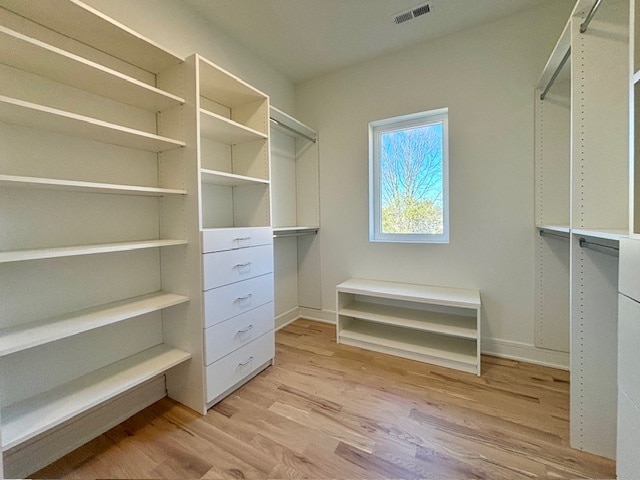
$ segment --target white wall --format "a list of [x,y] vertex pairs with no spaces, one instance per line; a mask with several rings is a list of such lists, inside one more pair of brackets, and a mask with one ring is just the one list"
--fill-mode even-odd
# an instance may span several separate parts
[[[533,90],[547,58],[570,13],[573,1],[550,2],[531,10],[370,61],[302,83],[296,87],[296,115],[319,131],[321,139],[320,150],[322,277],[323,310],[334,310],[335,285],[352,276],[387,280],[480,289],[483,303],[483,349],[536,361],[563,364],[567,357],[548,356],[534,348],[533,297],[534,288],[533,167]],[[405,245],[368,242],[368,173],[367,124],[373,120],[442,107],[449,107],[450,147],[450,190],[451,242],[447,245]]]
[[294,90],[292,82],[265,62],[251,53],[250,51],[210,24],[201,16],[180,0],[85,0],[86,3],[180,56],[185,57],[197,52],[270,96],[271,104],[284,111],[289,112],[293,111]]

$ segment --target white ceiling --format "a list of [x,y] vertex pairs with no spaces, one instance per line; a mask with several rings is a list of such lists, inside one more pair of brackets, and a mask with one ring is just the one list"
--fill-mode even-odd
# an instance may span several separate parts
[[545,0],[430,0],[432,12],[398,25],[393,24],[392,15],[425,3],[426,0],[183,0],[232,38],[253,52],[296,83],[358,62],[471,27],[540,4]]

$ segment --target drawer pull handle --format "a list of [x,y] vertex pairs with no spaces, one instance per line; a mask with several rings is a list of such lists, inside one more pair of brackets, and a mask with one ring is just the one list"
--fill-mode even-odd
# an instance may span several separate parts
[[252,356],[244,362],[239,363],[238,366],[242,367],[247,365],[253,361],[254,359],[254,357]]
[[246,333],[253,329],[255,325],[251,324],[249,325],[243,329],[238,330],[238,333],[241,334]]
[[237,269],[238,269],[250,266],[251,264],[251,262],[245,262],[247,263],[237,264],[232,268]]
[[246,295],[238,297],[237,297],[236,301],[240,301],[247,300],[253,297],[251,293]]
[[238,243],[243,241],[247,241],[251,240],[251,239],[250,235],[249,237],[240,237],[234,238],[234,240],[232,241],[238,242]]

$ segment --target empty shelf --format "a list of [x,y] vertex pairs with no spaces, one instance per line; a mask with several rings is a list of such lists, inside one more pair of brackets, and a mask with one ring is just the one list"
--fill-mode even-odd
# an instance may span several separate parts
[[267,180],[224,172],[205,169],[201,169],[201,179],[202,183],[208,184],[228,186],[241,186],[246,185],[267,184],[271,183]]
[[200,91],[201,95],[207,98],[227,107],[232,108],[252,103],[258,101],[265,100],[267,96],[253,87],[249,85],[237,77],[215,65],[202,57],[198,56],[200,71]]
[[450,366],[444,363],[454,363],[458,366],[467,366],[466,371],[476,372],[477,364],[476,341],[449,337],[369,322],[353,320],[344,324],[346,325],[339,331],[339,342],[362,347],[400,356],[439,364],[445,366]]
[[339,315],[347,316],[383,324],[392,325],[422,331],[469,339],[477,339],[476,317],[456,315],[374,303],[354,301],[339,311]]
[[273,227],[273,236],[277,238],[278,237],[296,236],[307,235],[313,235],[318,233],[319,227],[309,227],[298,226],[294,227]]
[[625,238],[629,236],[629,229],[591,229],[575,228],[571,230],[573,234],[586,236],[594,238],[604,239],[618,241],[622,238]]
[[104,143],[118,145],[146,151],[159,152],[185,146],[184,142],[137,130],[69,112],[3,96],[0,96],[0,121],[32,128],[47,130],[72,136],[82,137]]
[[150,187],[100,183],[80,181],[7,175],[0,175],[0,186],[47,189],[92,193],[118,194],[125,195],[150,196],[180,195],[184,195],[188,192],[184,190]]
[[347,293],[373,296],[392,299],[439,305],[467,308],[480,308],[481,304],[479,292],[477,290],[441,287],[399,283],[360,279],[350,279],[337,286],[337,291]]
[[2,63],[90,92],[130,105],[154,112],[164,110],[184,103],[184,99],[144,83],[138,80],[96,63],[6,28],[0,25],[0,56]]
[[158,73],[180,64],[183,60],[179,57],[127,27],[119,23],[100,12],[78,0],[57,1],[52,2],[15,0],[2,0],[2,6],[7,9],[71,38],[75,39],[100,51],[107,53],[152,73]]
[[154,293],[78,311],[27,324],[10,327],[0,330],[0,357],[72,336],[91,330],[183,303],[188,302],[189,298],[182,295],[163,292]]
[[5,451],[50,429],[165,372],[169,369],[191,358],[189,353],[164,345],[159,345],[85,375],[75,380],[33,397],[2,408],[2,450]]
[[115,243],[83,245],[36,249],[9,251],[0,251],[0,263],[57,258],[73,256],[98,254],[119,252],[143,249],[180,245],[185,245],[188,241],[182,240],[166,239],[168,240],[151,240]]
[[570,233],[570,229],[569,225],[537,225],[536,227],[540,230],[561,233],[568,234]]
[[201,109],[200,112],[201,135],[206,138],[226,144],[238,144],[267,139],[267,135],[233,121],[217,114]]

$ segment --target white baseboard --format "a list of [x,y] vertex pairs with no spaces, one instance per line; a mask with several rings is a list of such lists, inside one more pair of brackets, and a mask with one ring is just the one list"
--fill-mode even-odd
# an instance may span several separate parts
[[294,308],[275,317],[275,330],[278,330],[300,318],[300,307],[294,307]]
[[[483,338],[481,344],[481,350],[483,354],[545,366],[566,370],[569,370],[569,354],[567,353],[538,348],[533,345],[523,343],[504,340]],[[335,324],[335,311],[311,309],[299,307],[299,316],[288,322],[289,323],[300,317],[325,323]]]
[[163,375],[143,384],[138,387],[94,408],[35,438],[4,452],[4,478],[25,478],[119,424],[136,413],[166,396],[165,379]]
[[499,357],[545,366],[566,370],[569,370],[569,355],[568,353],[538,348],[533,345],[517,342],[495,339],[489,339],[483,338],[481,346],[482,353]]

